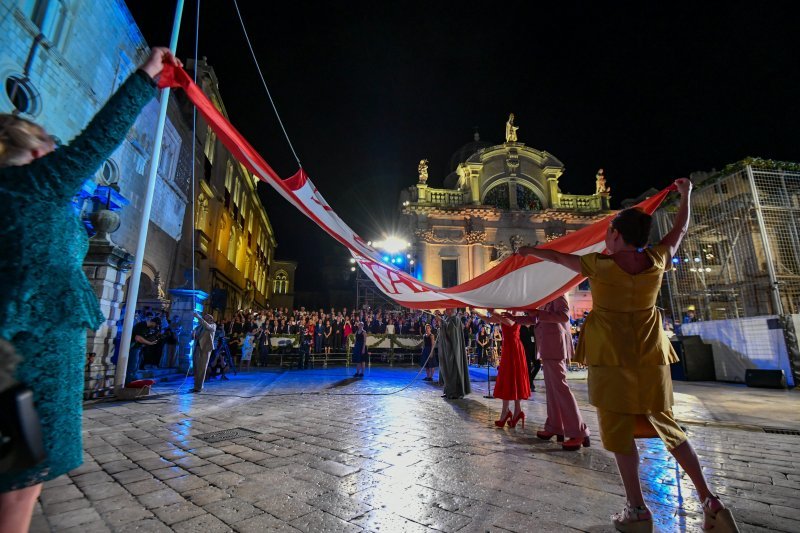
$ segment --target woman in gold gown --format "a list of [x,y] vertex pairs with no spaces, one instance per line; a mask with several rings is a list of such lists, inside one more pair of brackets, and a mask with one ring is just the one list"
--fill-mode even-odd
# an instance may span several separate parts
[[594,308],[583,326],[575,360],[588,365],[589,402],[597,408],[601,439],[605,448],[614,453],[627,498],[623,511],[612,516],[616,530],[629,532],[652,531],[654,518],[645,503],[638,474],[639,456],[634,439],[638,436],[658,436],[689,476],[696,488],[704,514],[704,529],[717,532],[738,531],[732,514],[710,490],[694,450],[672,415],[673,395],[669,364],[678,359],[662,328],[660,316],[655,304],[664,271],[668,270],[689,224],[691,181],[682,177],[674,183],[681,196],[680,206],[671,230],[658,245],[646,247],[653,217],[635,208],[621,211],[610,224],[605,238],[608,255],[593,253],[581,256],[530,247],[520,248],[519,253],[554,262],[584,275],[590,280]]

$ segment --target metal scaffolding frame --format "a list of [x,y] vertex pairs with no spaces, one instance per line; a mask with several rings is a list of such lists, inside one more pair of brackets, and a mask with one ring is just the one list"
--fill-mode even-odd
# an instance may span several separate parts
[[[790,164],[792,171],[747,164],[699,184],[692,197],[692,212],[690,228],[673,262],[675,267],[664,276],[663,304],[677,322],[693,305],[697,318],[707,320],[800,313],[800,180],[800,171],[795,164]],[[669,229],[678,204],[670,204],[656,212],[656,232],[662,237]]]

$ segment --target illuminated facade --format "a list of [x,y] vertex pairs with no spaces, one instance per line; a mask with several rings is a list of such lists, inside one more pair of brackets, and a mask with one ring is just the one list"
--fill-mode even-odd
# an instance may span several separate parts
[[[564,171],[564,165],[553,155],[512,139],[498,146],[481,142],[476,134],[474,142],[467,144],[454,154],[451,164],[452,172],[445,178],[441,189],[428,186],[427,160],[419,162],[419,182],[401,193],[401,212],[417,258],[415,273],[419,279],[438,286],[451,287],[475,278],[500,262],[513,251],[512,246],[533,245],[551,240],[598,221],[609,215],[610,191],[600,170],[596,177],[595,194],[585,195],[563,194],[559,188],[558,180]],[[588,291],[575,289],[570,295],[572,311],[576,317],[591,309],[591,297]],[[512,129],[507,138],[516,139],[516,129]]]
[[297,263],[293,261],[275,260],[272,264],[272,273],[270,281],[271,285],[271,305],[275,307],[293,309],[295,297],[295,275]]
[[[257,178],[233,158],[216,137],[199,114],[197,124],[197,136],[203,150],[197,154],[194,220],[194,247],[201,288],[210,287],[211,307],[222,316],[227,316],[239,309],[266,308],[270,303],[271,288],[270,269],[277,244],[271,224],[257,192]],[[218,82],[213,69],[203,61],[198,61],[198,84],[221,113],[227,117],[218,88]]]

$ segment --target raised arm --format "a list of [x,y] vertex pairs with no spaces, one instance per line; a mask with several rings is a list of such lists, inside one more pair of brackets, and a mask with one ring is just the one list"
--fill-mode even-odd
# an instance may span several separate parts
[[692,187],[692,183],[686,178],[680,178],[674,182],[681,196],[679,207],[671,229],[662,240],[661,244],[667,246],[671,258],[675,256],[683,238],[688,231],[690,216],[690,200]]
[[153,78],[159,75],[165,62],[174,62],[180,65],[168,49],[156,47],[152,50],[149,58],[117,91],[98,112],[84,130],[67,145],[33,162],[30,169],[39,179],[34,185],[39,187],[42,192],[62,197],[69,197],[76,194],[82,183],[91,176],[122,142],[142,109],[156,94],[155,82]]
[[525,246],[518,249],[518,253],[523,256],[531,256],[536,257],[545,261],[553,262],[565,267],[576,272],[581,272],[581,265],[580,256],[572,254],[567,254],[553,250]]
[[537,310],[539,322],[564,323],[569,323],[569,307],[567,299],[563,296],[561,296],[552,301],[552,305],[547,305],[545,309]]
[[476,311],[474,311],[476,315],[486,322],[496,324],[504,324],[507,326],[513,326],[515,322],[510,315],[502,314],[492,314],[490,312],[484,315]]

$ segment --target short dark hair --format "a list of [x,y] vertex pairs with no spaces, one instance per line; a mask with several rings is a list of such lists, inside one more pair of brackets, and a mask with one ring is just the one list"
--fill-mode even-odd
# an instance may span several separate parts
[[611,228],[619,232],[625,243],[640,248],[646,246],[648,241],[652,223],[652,216],[638,208],[629,208],[618,213],[611,223]]

